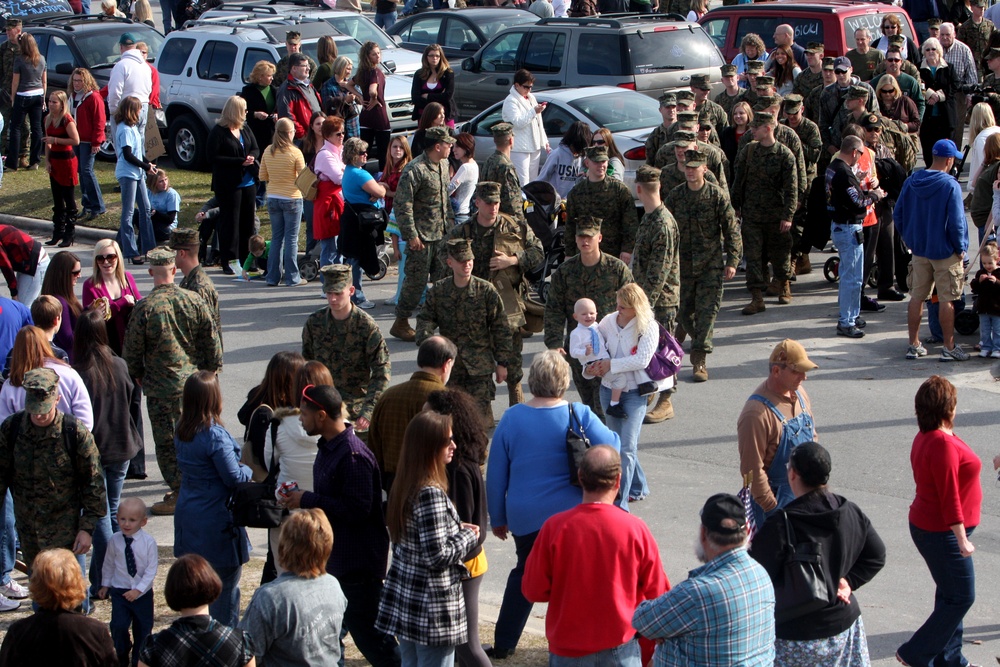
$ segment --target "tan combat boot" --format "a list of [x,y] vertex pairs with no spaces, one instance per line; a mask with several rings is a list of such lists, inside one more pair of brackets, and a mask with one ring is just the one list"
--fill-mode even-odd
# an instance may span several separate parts
[[177,492],[171,491],[164,495],[164,497],[162,501],[153,504],[151,510],[152,514],[159,516],[167,516],[174,515],[177,498]]
[[812,270],[810,257],[808,253],[802,253],[797,258],[795,269],[795,275],[803,275],[811,273]]
[[693,368],[693,380],[696,382],[705,382],[709,380],[706,363],[706,352],[702,350],[692,350],[690,357]]
[[751,289],[752,298],[751,303],[744,307],[742,310],[742,315],[753,315],[765,311],[766,307],[763,298],[762,291],[759,289]]
[[778,304],[790,304],[792,301],[792,295],[791,290],[790,281],[784,281],[781,285],[781,290],[778,299]]
[[519,382],[515,384],[508,383],[509,399],[509,406],[512,407],[520,403],[524,402],[524,396],[521,383]]
[[397,317],[394,322],[389,332],[392,336],[403,341],[412,342],[415,340],[415,331],[409,326],[408,318],[402,317]]
[[778,296],[781,291],[781,284],[776,278],[772,278],[766,289],[764,293],[767,296]]
[[650,424],[659,423],[669,419],[673,419],[675,415],[669,393],[665,392],[658,393],[658,401],[653,408],[648,411],[644,418],[644,424]]

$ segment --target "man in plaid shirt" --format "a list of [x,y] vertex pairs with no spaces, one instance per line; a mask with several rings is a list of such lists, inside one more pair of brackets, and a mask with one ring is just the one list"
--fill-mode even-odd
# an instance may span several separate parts
[[[979,75],[974,56],[969,46],[956,39],[956,32],[954,24],[946,22],[941,24],[939,40],[942,46],[944,59],[952,69],[954,82],[963,91],[968,90],[979,84]],[[963,145],[965,122],[968,105],[968,95],[964,92],[959,92],[956,96],[956,126],[954,132],[953,140],[960,149]]]
[[654,655],[656,667],[709,667],[719,665],[740,665],[744,667],[770,667],[774,661],[774,590],[767,572],[749,556],[746,547],[746,519],[743,505],[736,495],[716,494],[708,499],[702,510],[697,555],[705,565],[690,572],[689,578],[655,600],[640,603],[633,617],[633,627],[645,638],[661,641]]

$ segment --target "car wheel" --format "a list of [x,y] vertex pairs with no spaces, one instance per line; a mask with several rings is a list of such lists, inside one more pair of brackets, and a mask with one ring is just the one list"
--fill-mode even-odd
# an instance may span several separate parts
[[101,143],[97,158],[103,161],[113,162],[116,161],[116,151],[109,133],[108,138],[103,142]]
[[171,156],[175,165],[180,168],[191,170],[201,169],[206,162],[206,154],[207,133],[196,118],[190,115],[185,115],[176,119],[170,126],[170,148]]

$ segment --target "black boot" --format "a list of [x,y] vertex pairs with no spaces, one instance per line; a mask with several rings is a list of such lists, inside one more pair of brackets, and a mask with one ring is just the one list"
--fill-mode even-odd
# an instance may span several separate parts
[[59,247],[64,248],[71,246],[74,242],[75,234],[75,215],[67,213],[65,217],[66,222],[64,231],[62,236],[62,240],[58,245]]
[[45,242],[45,245],[52,246],[58,244],[65,234],[66,224],[66,214],[55,214],[53,217],[53,235],[51,240]]

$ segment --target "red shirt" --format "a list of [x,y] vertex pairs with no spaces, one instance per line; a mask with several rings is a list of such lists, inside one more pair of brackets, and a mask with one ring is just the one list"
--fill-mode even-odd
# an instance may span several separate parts
[[639,602],[656,598],[670,588],[660,558],[657,545],[646,524],[640,519],[611,504],[586,503],[552,516],[543,525],[526,563],[521,590],[529,601],[549,603],[546,619],[546,633],[551,653],[565,657],[578,657],[613,648],[631,640],[636,634],[631,622]]
[[977,526],[980,521],[982,494],[980,481],[981,461],[968,445],[956,436],[937,430],[925,433],[920,433],[915,437],[911,450],[911,465],[916,486],[916,496],[910,507],[909,522],[924,531],[942,532],[949,531],[951,526],[960,523],[969,528]]

